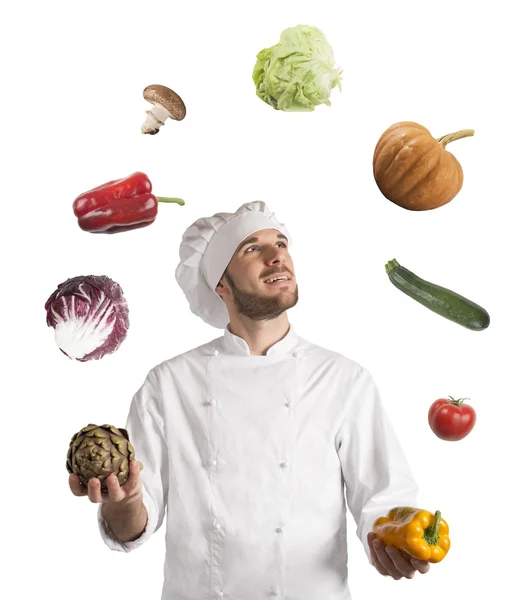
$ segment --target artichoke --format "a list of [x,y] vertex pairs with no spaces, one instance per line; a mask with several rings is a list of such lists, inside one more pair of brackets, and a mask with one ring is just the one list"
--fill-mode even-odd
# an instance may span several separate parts
[[[125,429],[106,424],[100,426],[89,424],[72,436],[68,450],[66,466],[68,472],[78,475],[81,484],[87,486],[89,479],[96,477],[101,481],[101,491],[107,492],[106,479],[112,472],[116,475],[120,485],[124,484],[129,476],[129,462],[134,459],[134,449],[129,439],[128,433]],[[139,463],[142,470],[143,465]]]

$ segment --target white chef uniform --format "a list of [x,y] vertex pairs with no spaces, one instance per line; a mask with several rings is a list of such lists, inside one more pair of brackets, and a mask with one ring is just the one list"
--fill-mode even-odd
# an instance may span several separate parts
[[[98,509],[98,524],[105,543],[113,550],[129,552],[143,544],[166,521],[166,554],[162,600],[350,600],[347,578],[346,508],[350,510],[357,524],[357,532],[370,558],[366,537],[374,520],[396,505],[417,506],[417,487],[371,375],[354,361],[302,339],[291,326],[286,336],[270,348],[265,356],[251,355],[247,343],[224,327],[224,335],[206,344],[168,360],[153,368],[133,399],[126,427],[138,458],[144,465],[141,475],[148,522],[144,533],[134,542],[120,543],[112,538]],[[219,304],[210,312],[206,301],[204,319],[218,327]],[[249,203],[247,209],[266,211],[264,203]],[[261,229],[258,222],[246,227],[245,231]]]

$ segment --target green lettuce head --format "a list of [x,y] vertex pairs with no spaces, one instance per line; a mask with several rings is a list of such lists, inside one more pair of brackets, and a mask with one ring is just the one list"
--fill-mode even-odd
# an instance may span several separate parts
[[299,25],[282,31],[279,43],[272,47],[261,50],[257,55],[257,60],[253,72],[257,95],[265,102],[277,110],[290,111],[313,111],[315,107],[321,104],[331,105],[329,98],[332,89],[336,86],[341,90],[341,70],[335,68],[333,52],[323,33],[315,27],[304,25]]

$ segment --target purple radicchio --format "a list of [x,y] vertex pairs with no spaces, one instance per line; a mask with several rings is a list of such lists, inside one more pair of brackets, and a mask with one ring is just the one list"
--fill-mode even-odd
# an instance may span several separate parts
[[54,328],[56,344],[64,354],[81,362],[98,359],[117,350],[125,338],[129,326],[128,307],[121,288],[118,284],[106,276],[89,275],[73,277],[58,285],[57,289],[48,299],[45,305],[47,313],[47,325]]

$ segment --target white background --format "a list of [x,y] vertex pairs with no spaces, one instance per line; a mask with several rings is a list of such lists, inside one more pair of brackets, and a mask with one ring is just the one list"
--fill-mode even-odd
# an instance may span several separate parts
[[[301,299],[288,316],[302,337],[355,359],[373,374],[419,483],[423,509],[441,510],[451,529],[452,550],[444,561],[411,581],[386,579],[368,564],[349,513],[350,586],[354,600],[374,598],[439,600],[491,595],[516,585],[518,564],[519,382],[520,289],[519,282],[519,106],[519,33],[512,2],[415,1],[373,2],[296,1],[228,2],[54,2],[18,2],[2,9],[2,293],[2,540],[10,555],[2,565],[2,596],[13,598],[90,599],[94,596],[159,599],[163,579],[164,527],[144,546],[130,554],[110,552],[98,535],[95,506],[70,494],[65,462],[70,436],[89,422],[124,425],[131,397],[155,364],[221,335],[192,314],[174,278],[181,232],[197,218],[238,208],[242,203],[261,198],[287,224],[294,239],[293,252]],[[476,136],[454,142],[448,149],[459,159],[465,174],[463,189],[449,205],[417,214],[397,207],[380,195],[372,176],[372,156],[377,139],[393,122],[416,120],[437,136],[472,127]],[[281,30],[304,22],[322,28],[343,71],[343,91],[332,91],[332,105],[306,114],[276,112],[256,97],[251,75],[257,52],[278,42]],[[129,335],[115,354],[86,364],[67,359],[55,346],[53,330],[46,326],[44,303],[59,283],[72,276],[104,273],[121,284],[131,312]],[[80,192],[138,170],[149,174],[155,194],[184,197],[186,206],[160,205],[157,221],[149,227],[108,237],[81,232],[72,213],[72,202]],[[491,327],[474,333],[436,315],[393,288],[383,267],[392,257],[422,277],[456,291],[488,309]],[[475,430],[461,442],[442,442],[428,428],[427,412],[432,400],[448,395],[469,397],[478,414]],[[139,133],[148,107],[141,90],[153,82],[173,87],[187,103],[187,118],[180,123],[169,121],[155,137]]]

